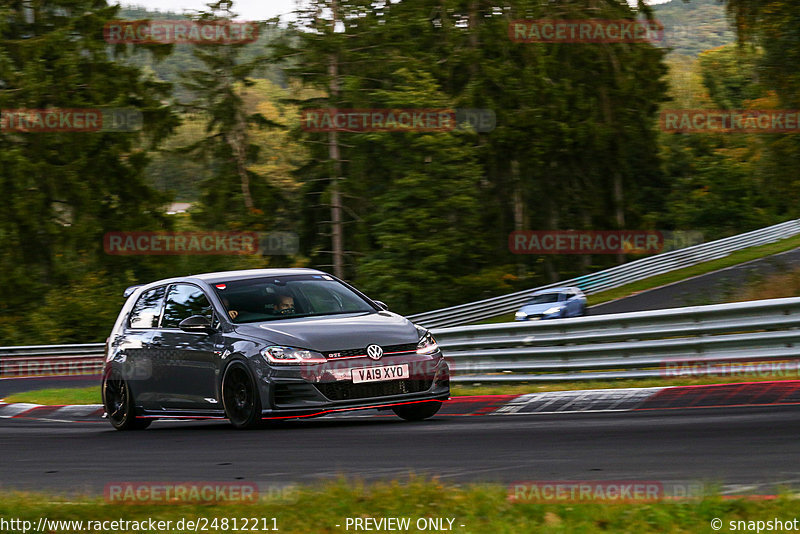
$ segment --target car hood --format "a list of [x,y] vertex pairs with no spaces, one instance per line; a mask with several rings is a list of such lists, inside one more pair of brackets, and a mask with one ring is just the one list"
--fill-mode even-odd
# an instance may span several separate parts
[[417,328],[406,318],[390,312],[364,313],[331,316],[302,318],[235,325],[237,333],[272,344],[290,346],[324,352],[361,348],[371,344],[377,344],[382,346],[417,342],[419,338]]
[[550,308],[554,307],[563,308],[566,304],[563,302],[559,302],[555,303],[531,304],[524,306],[519,310],[529,315],[538,314],[542,314]]

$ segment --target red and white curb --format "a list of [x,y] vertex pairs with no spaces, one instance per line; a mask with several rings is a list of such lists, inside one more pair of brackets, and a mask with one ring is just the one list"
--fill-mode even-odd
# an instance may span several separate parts
[[495,411],[491,415],[603,412],[622,412],[627,411],[758,406],[795,405],[800,404],[800,380],[753,382],[708,385],[566,391],[528,394],[517,397]]
[[[792,405],[800,405],[800,380],[755,382],[710,385],[582,390],[535,393],[520,395],[487,395],[454,397],[444,403],[439,413],[440,416],[465,416],[580,413],[730,407]],[[100,422],[104,411],[102,405],[47,406],[23,403],[5,404],[0,402],[0,419],[42,420],[60,422]],[[322,417],[327,418],[353,418],[392,417],[392,415],[374,410],[361,410],[344,412]]]
[[656,387],[652,388],[632,388],[566,391],[526,394],[515,398],[505,405],[496,410],[492,415],[533,414],[591,412],[603,412],[628,411],[639,408],[644,402],[660,393],[665,388]]
[[90,421],[95,422],[100,421],[104,411],[103,406],[98,404],[92,405],[61,405],[57,406],[41,405],[25,403],[12,403],[10,404],[0,403],[0,418],[5,419],[25,419],[42,420],[58,422],[83,422]]

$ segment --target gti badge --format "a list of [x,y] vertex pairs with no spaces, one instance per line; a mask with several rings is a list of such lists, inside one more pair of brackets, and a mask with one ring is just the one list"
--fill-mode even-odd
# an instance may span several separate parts
[[366,347],[368,357],[373,360],[379,360],[383,355],[383,349],[377,345],[373,344]]

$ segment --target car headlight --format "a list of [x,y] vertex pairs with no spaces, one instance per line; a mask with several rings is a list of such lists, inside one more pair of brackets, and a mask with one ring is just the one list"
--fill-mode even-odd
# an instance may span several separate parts
[[515,315],[515,318],[519,319],[523,319],[527,318],[527,313],[522,311],[517,311]]
[[314,363],[326,363],[327,359],[320,353],[309,350],[283,346],[271,346],[262,350],[261,354],[268,363],[273,364],[291,364]]
[[549,308],[548,309],[544,311],[544,315],[549,315],[553,314],[558,313],[563,309],[560,307],[557,306]]
[[430,332],[425,332],[419,341],[417,347],[416,354],[430,354],[435,352],[438,350],[438,346],[435,340]]

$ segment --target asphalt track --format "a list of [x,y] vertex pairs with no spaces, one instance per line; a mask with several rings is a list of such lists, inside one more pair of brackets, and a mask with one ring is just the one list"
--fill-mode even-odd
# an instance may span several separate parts
[[730,297],[750,282],[761,279],[772,274],[784,272],[800,267],[800,247],[786,252],[758,259],[642,292],[609,302],[590,307],[587,315],[596,315],[642,311],[689,306],[716,304],[728,302]]
[[[353,476],[368,481],[402,478],[414,474],[438,477],[445,482],[511,482],[523,480],[641,480],[720,487],[724,493],[770,494],[785,486],[800,490],[800,406],[774,406],[678,409],[607,413],[454,416],[442,415],[422,423],[406,423],[393,416],[344,416],[301,421],[286,421],[265,430],[236,432],[226,422],[191,422],[157,421],[146,432],[116,433],[107,422],[64,423],[0,418],[0,488],[100,494],[107,483],[127,481],[249,481],[268,487]],[[593,308],[591,314],[610,313],[712,303],[724,298],[726,291],[748,279],[800,265],[800,248],[789,252],[665,286]],[[18,391],[55,387],[82,387],[98,384],[97,377],[0,380],[0,398]]]
[[800,406],[769,406],[610,413],[442,416],[421,423],[406,423],[394,417],[345,417],[285,422],[263,430],[236,431],[224,422],[156,421],[146,432],[116,432],[106,423],[60,423],[14,419],[0,419],[0,486],[6,489],[50,490],[56,493],[101,494],[107,483],[130,481],[249,481],[267,487],[334,479],[343,475],[370,481],[401,478],[413,474],[439,477],[443,482],[510,482],[524,480],[638,480],[716,485],[725,493],[771,494],[779,487],[800,488]]

